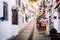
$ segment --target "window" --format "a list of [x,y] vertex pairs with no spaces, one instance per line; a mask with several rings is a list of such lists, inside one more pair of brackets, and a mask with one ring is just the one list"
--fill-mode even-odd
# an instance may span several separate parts
[[8,18],[8,4],[5,2],[3,2],[3,17],[7,22]]
[[16,5],[17,5],[21,6],[20,1],[21,0],[16,0]]
[[57,18],[60,19],[60,17]]
[[12,24],[16,24],[17,26],[18,22],[18,11],[16,9],[12,9]]
[[56,15],[55,17],[54,15],[54,19],[57,19]]
[[51,18],[51,16],[48,17]]

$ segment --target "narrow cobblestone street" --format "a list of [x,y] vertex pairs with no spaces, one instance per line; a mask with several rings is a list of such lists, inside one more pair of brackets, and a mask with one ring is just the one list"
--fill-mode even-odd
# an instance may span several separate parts
[[26,29],[15,38],[12,40],[50,40],[50,38],[46,37],[45,36],[44,32],[40,31],[37,30],[36,25],[36,19],[33,20],[35,21],[33,21],[28,25]]

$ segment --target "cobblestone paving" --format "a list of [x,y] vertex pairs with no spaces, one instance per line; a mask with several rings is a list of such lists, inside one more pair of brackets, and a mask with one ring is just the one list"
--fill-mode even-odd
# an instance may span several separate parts
[[49,38],[44,32],[40,31],[37,30],[35,26],[34,34],[33,39],[34,40],[50,40],[50,36]]
[[20,34],[16,37],[14,37],[16,38],[11,40],[50,40],[50,37],[46,36],[42,31],[39,31],[37,30],[35,24],[36,26],[35,21],[34,21],[32,22],[31,22],[28,28],[24,30],[24,32]]

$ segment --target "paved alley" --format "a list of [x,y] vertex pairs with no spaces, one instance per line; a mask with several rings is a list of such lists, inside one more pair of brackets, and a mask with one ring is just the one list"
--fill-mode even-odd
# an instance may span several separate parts
[[31,38],[32,36],[34,31],[35,25],[34,27],[35,23],[35,18],[33,22],[32,20],[28,25],[27,28],[23,29],[25,30],[18,35],[20,36],[16,36],[18,37],[13,40],[29,40],[33,38]]
[[36,27],[35,28],[34,33],[33,40],[50,40],[50,36],[49,38],[43,31],[38,31]]
[[45,35],[42,31],[38,31],[36,27],[36,19],[35,19],[33,20],[32,20],[29,24],[24,30],[24,31],[19,33],[19,35],[15,38],[12,40],[51,40],[47,37],[45,37]]

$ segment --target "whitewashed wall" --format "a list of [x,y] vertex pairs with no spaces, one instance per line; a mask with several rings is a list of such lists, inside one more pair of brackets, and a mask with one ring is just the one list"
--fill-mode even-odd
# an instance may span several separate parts
[[18,25],[12,25],[12,10],[11,9],[14,5],[15,7],[16,1],[14,0],[0,0],[0,16],[3,15],[3,1],[7,2],[8,6],[8,21],[5,21],[1,22],[0,20],[0,40],[6,40],[11,37],[11,36],[19,34],[18,33]]
[[53,17],[56,16],[56,19],[51,20],[54,22],[54,26],[57,30],[58,32],[58,11],[56,11],[58,10],[54,11]]
[[60,34],[60,19],[58,19],[58,31]]
[[18,19],[19,23],[19,30],[20,30],[24,27],[25,23],[24,18],[25,17],[23,13],[20,11],[19,11],[18,15],[19,21]]
[[0,11],[0,17],[4,16],[3,15],[3,8],[2,10],[3,6],[3,0],[0,0],[0,9],[1,13]]
[[[58,26],[59,28],[58,23],[59,25],[58,20],[58,11],[56,10],[51,10],[54,12],[53,15],[54,17],[55,15],[57,19],[53,19],[52,21],[54,22],[54,26],[57,30],[58,33],[59,31],[59,30]],[[56,0],[53,0],[53,8],[51,9],[54,9],[57,4],[56,5]]]
[[[0,0],[0,3],[1,5],[0,5],[0,17],[3,16],[3,1],[7,2],[8,5],[8,21],[4,21],[2,22],[0,21],[0,40],[6,40],[12,36],[13,36],[13,35],[16,36],[22,28],[23,29],[24,26],[25,26],[25,15],[22,14],[20,11],[18,11],[18,25],[12,25],[12,10],[11,9],[13,6],[16,6],[16,0]],[[24,17],[24,20],[23,20],[23,17]],[[20,9],[20,8],[19,9]],[[20,14],[21,14],[21,15]],[[23,16],[22,15],[23,15]],[[24,21],[24,22],[23,22]]]

